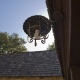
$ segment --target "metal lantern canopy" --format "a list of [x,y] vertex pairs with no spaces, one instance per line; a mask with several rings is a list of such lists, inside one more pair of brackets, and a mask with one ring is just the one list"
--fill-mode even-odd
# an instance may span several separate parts
[[29,43],[33,42],[34,39],[35,41],[35,47],[37,44],[36,40],[40,40],[42,41],[40,42],[44,44],[46,39],[48,38],[48,33],[50,32],[51,28],[51,21],[46,18],[46,17],[40,15],[36,15],[34,16],[29,17],[26,21],[25,19],[25,22],[23,24],[23,28],[24,32],[28,35],[27,39]]

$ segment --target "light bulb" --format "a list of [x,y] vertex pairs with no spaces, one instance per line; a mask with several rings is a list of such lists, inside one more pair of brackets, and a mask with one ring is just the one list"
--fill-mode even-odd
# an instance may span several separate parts
[[40,34],[39,36],[40,32],[39,29],[36,29],[34,35],[35,39],[41,40],[40,39]]

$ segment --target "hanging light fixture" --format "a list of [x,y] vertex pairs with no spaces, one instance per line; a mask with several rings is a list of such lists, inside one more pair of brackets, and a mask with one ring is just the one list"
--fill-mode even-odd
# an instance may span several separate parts
[[25,19],[25,22],[23,24],[23,28],[24,32],[28,35],[27,39],[29,43],[33,42],[34,39],[35,41],[35,46],[37,46],[37,44],[36,40],[41,40],[41,43],[44,44],[46,40],[49,36],[48,33],[50,32],[51,28],[51,21],[46,18],[46,17],[40,15],[37,15],[29,17],[26,21]]

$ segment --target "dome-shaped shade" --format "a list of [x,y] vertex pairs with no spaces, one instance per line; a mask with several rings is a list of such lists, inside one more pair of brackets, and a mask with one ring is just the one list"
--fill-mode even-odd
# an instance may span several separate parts
[[[25,20],[25,22],[23,23],[23,29],[24,31],[29,37],[34,37],[34,33],[36,28],[35,27],[30,28],[30,33],[29,32],[28,29],[29,29],[29,24],[30,26],[39,25],[40,22],[40,35],[43,36],[47,35],[50,31],[51,30],[51,26],[52,24],[51,24],[51,21],[46,18],[47,17],[41,16],[41,15],[35,15],[35,16],[32,16],[28,18],[27,20]],[[30,34],[30,35],[29,35]]]

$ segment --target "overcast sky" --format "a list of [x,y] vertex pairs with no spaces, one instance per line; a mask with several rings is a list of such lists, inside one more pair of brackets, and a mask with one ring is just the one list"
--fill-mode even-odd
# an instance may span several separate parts
[[[22,27],[25,20],[29,17],[33,15],[42,15],[48,18],[47,8],[46,5],[45,0],[0,0],[0,31],[3,32],[8,32],[10,34],[15,33],[19,34],[19,36],[23,38],[27,41],[27,35],[24,33],[23,28],[24,27]],[[35,51],[46,50],[47,46],[53,42],[54,40],[54,38],[52,32],[50,32],[49,35],[49,39],[46,40],[46,44],[41,44],[41,43],[39,40],[36,48],[34,45],[34,43],[28,43],[28,42],[24,45],[27,47],[28,51]]]

